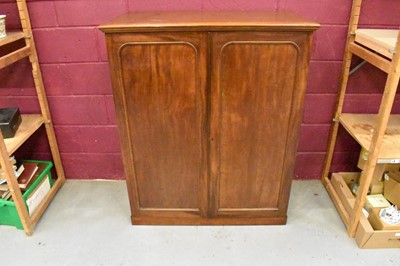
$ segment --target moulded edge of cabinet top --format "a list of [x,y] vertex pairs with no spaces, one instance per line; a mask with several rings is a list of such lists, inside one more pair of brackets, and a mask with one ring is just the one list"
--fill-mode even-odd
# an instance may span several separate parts
[[206,30],[210,31],[217,30],[234,30],[239,27],[244,29],[248,28],[264,30],[269,29],[277,30],[281,29],[297,31],[313,31],[321,26],[317,23],[313,22],[293,13],[285,11],[173,11],[169,12],[133,12],[122,15],[107,23],[100,25],[99,29],[107,33],[117,32],[148,31],[156,31],[160,29],[165,30],[183,30],[190,28],[191,31],[196,30]]

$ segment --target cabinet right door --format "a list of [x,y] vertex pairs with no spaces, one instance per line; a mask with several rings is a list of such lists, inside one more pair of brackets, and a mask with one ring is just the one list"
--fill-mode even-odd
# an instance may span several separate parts
[[286,214],[294,165],[305,90],[310,41],[308,33],[296,32],[219,32],[211,34],[211,64],[210,163],[211,167],[210,198],[210,215],[214,217],[263,218],[270,218],[272,223],[281,224],[286,223]]

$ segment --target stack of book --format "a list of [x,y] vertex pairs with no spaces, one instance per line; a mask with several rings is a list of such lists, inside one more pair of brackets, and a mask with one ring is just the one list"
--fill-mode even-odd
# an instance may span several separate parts
[[[10,156],[12,157],[9,157],[10,162],[12,165],[16,176],[18,176],[22,173],[23,169],[23,166],[20,164],[18,164],[14,156]],[[1,184],[6,182],[5,177],[5,173],[4,169],[3,169],[0,164],[0,184]]]
[[[19,186],[22,191],[26,191],[35,180],[40,175],[41,171],[39,171],[39,164],[32,162],[17,162],[13,156],[10,157],[10,161],[13,166],[14,170],[14,178],[16,178],[18,182]],[[3,199],[8,200],[12,197],[6,180],[5,175],[4,169],[0,165],[0,197]]]

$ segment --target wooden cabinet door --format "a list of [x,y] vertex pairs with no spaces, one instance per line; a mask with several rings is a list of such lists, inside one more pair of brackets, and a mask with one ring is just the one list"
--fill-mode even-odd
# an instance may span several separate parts
[[286,213],[295,158],[296,146],[302,110],[307,68],[308,52],[303,52],[309,44],[307,37],[303,34],[278,32],[233,32],[229,33],[213,33],[212,37],[211,113],[211,160],[211,216],[234,216],[243,218],[260,217],[269,217],[277,223],[285,223]]
[[169,224],[177,222],[184,223],[184,219],[205,217],[207,210],[207,158],[206,153],[207,139],[205,133],[205,103],[206,79],[207,33],[122,33],[109,36],[110,62],[113,67],[114,96],[122,146],[125,170],[132,212],[132,221],[137,224],[144,223],[151,224],[154,217],[159,225],[163,220]]

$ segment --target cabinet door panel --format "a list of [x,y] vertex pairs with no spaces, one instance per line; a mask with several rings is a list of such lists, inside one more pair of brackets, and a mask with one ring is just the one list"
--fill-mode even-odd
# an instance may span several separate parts
[[142,215],[172,217],[205,215],[206,201],[206,170],[204,149],[205,83],[205,58],[206,54],[205,41],[205,34],[150,34],[144,35],[119,35],[115,48],[115,52],[118,56],[120,89],[115,95],[117,113],[120,113],[119,122],[122,129],[121,138],[130,141],[123,144],[123,151],[129,160],[125,160],[125,166],[134,217]]
[[293,112],[299,112],[300,102],[304,91],[299,82],[299,69],[304,58],[298,46],[304,44],[304,39],[300,37],[293,41],[293,36],[287,34],[257,33],[215,33],[212,40],[213,48],[212,92],[211,155],[212,175],[211,193],[214,197],[212,203],[212,215],[278,216],[285,216],[290,185],[291,171],[293,167],[300,117]]

